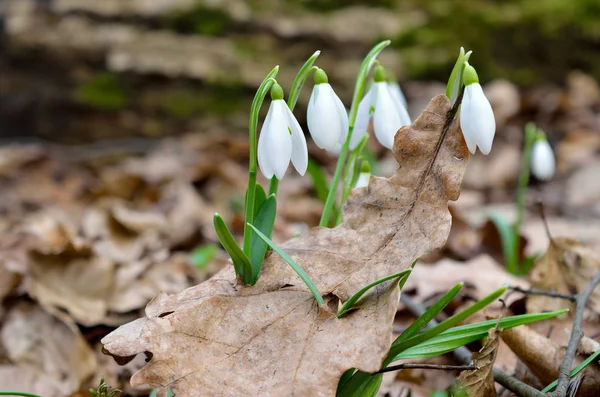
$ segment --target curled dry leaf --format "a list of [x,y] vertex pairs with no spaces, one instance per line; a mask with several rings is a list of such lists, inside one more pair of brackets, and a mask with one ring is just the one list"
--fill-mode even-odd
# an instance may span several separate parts
[[469,397],[489,397],[496,396],[496,390],[494,384],[493,369],[497,354],[499,345],[499,335],[498,329],[494,328],[489,330],[488,334],[488,338],[482,349],[478,352],[472,354],[472,360],[476,360],[478,369],[472,370],[462,371],[457,380],[460,385],[465,388]]
[[396,134],[394,152],[401,169],[391,179],[372,178],[369,186],[354,190],[344,208],[344,223],[334,229],[314,228],[308,234],[282,244],[281,248],[303,267],[325,298],[327,304],[319,307],[296,273],[275,254],[265,260],[261,276],[255,286],[239,286],[232,267],[225,269],[208,281],[176,295],[160,295],[146,306],[146,317],[120,327],[102,340],[106,352],[125,362],[139,353],[150,352],[152,357],[147,365],[131,378],[134,385],[149,383],[163,394],[169,386],[178,396],[247,395],[300,395],[323,396],[334,395],[339,378],[346,369],[353,367],[369,372],[378,371],[391,342],[393,320],[399,295],[396,283],[381,284],[365,297],[360,309],[341,319],[335,318],[339,300],[344,301],[364,285],[382,277],[408,268],[414,259],[444,244],[450,229],[451,220],[447,205],[448,201],[457,199],[467,160],[467,151],[456,121],[452,124],[444,138],[440,135],[451,105],[444,95],[433,99],[427,108],[411,127],[405,127]]
[[[532,288],[535,288],[567,294],[582,292],[592,279],[600,270],[600,259],[597,253],[587,245],[569,238],[553,238],[546,253],[536,261],[530,275]],[[574,304],[566,301],[539,295],[529,295],[527,301],[527,312],[530,313],[557,310],[564,308],[570,308],[573,313]],[[597,320],[600,314],[600,289],[597,288],[589,298],[585,315],[587,319]]]
[[32,303],[21,303],[8,313],[0,334],[2,344],[6,350],[10,364],[0,365],[0,385],[6,389],[16,389],[51,397],[61,397],[77,391],[96,370],[97,362],[93,352],[81,335],[74,323],[66,316],[54,317]]

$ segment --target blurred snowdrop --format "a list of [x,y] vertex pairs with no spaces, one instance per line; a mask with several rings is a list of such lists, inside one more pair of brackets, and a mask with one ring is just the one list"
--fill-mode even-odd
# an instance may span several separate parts
[[361,163],[360,173],[359,174],[354,186],[354,188],[358,188],[368,186],[371,174],[371,169],[369,163],[365,160],[363,159]]
[[314,141],[319,148],[332,152],[339,152],[341,146],[346,140],[348,129],[348,117],[346,109],[338,96],[337,96],[328,82],[328,78],[326,74],[322,69],[317,69],[314,74],[314,87],[309,101],[307,115],[307,122],[309,131]]
[[259,137],[257,154],[260,170],[266,178],[270,179],[275,175],[280,181],[285,174],[291,160],[292,164],[300,175],[304,175],[307,169],[308,161],[308,154],[306,141],[302,130],[299,124],[283,99],[283,91],[280,85],[274,84],[271,90],[271,103]]
[[546,181],[550,180],[553,176],[555,172],[555,159],[553,151],[546,138],[544,135],[538,137],[533,146],[531,156],[531,169],[534,176],[538,179]]
[[476,72],[472,66],[466,63],[463,73],[463,78],[465,89],[460,112],[460,125],[469,151],[474,154],[477,147],[485,155],[490,153],[495,133],[496,125],[493,110],[487,98],[485,97]]
[[381,66],[376,66],[374,73],[374,82],[369,90],[359,103],[356,120],[350,144],[351,149],[355,149],[365,134],[366,135],[370,120],[373,119],[373,126],[376,137],[381,144],[388,149],[392,149],[396,132],[403,126],[411,124],[411,121],[406,109],[399,100],[395,99],[385,78],[385,69]]

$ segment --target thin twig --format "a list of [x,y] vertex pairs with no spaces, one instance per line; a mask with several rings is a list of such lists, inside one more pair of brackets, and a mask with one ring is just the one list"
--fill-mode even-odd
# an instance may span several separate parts
[[538,289],[524,289],[518,286],[511,286],[507,289],[528,295],[539,295],[568,300],[576,303],[577,295],[559,293]]
[[548,396],[555,397],[563,397],[567,394],[570,378],[570,373],[579,342],[583,336],[583,332],[581,328],[584,313],[588,299],[596,287],[600,282],[600,271],[586,287],[584,291],[577,296],[575,313],[571,335],[565,354],[564,358],[559,368],[559,376],[557,386],[554,392],[548,394]]
[[441,365],[435,364],[413,363],[405,363],[396,365],[393,366],[389,366],[378,371],[373,374],[378,374],[383,373],[406,369],[422,369],[443,370],[447,371],[458,370],[475,370],[480,368],[475,365]]
[[[494,380],[520,397],[545,397],[546,395],[538,390],[503,372],[495,368],[493,370]],[[420,316],[427,310],[424,306],[408,297],[407,294],[401,294],[401,301],[414,315]],[[453,355],[458,361],[468,364],[471,362],[471,358],[472,352],[464,346],[455,349],[452,353]],[[432,320],[426,328],[429,328],[438,324],[437,320]]]

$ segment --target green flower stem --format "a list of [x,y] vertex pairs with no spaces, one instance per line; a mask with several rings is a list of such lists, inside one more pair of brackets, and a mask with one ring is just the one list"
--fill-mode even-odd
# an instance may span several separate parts
[[[343,179],[342,188],[341,205],[346,201],[351,190],[356,182],[360,169],[358,166],[357,162],[359,162],[362,155],[363,149],[369,137],[365,136],[354,150],[350,154],[346,164],[346,168]],[[341,224],[343,212],[340,209],[337,213],[335,225]]]
[[257,136],[258,122],[260,109],[266,95],[275,81],[274,79],[279,71],[279,66],[276,66],[265,78],[259,87],[252,102],[249,124],[249,168],[248,185],[246,193],[245,212],[245,220],[243,250],[246,256],[250,256],[251,238],[251,232],[247,224],[254,222],[254,208],[256,184],[257,166]]
[[532,123],[528,123],[525,127],[524,147],[523,148],[521,166],[518,183],[516,203],[516,220],[513,229],[513,247],[514,251],[510,258],[507,258],[507,267],[509,272],[516,275],[520,270],[519,259],[520,231],[522,222],[525,203],[525,199],[530,177],[530,165],[532,148],[536,138],[537,132],[536,126]]
[[349,131],[345,142],[342,147],[338,160],[331,185],[328,194],[320,222],[320,226],[327,226],[334,206],[338,186],[342,173],[348,152],[355,121],[357,116],[358,106],[363,96],[368,75],[371,68],[376,58],[383,49],[391,43],[388,39],[376,45],[365,58],[362,63],[358,73],[349,116]]
[[273,177],[272,177],[270,181],[268,195],[275,194],[276,196],[278,189],[279,181],[275,176]]

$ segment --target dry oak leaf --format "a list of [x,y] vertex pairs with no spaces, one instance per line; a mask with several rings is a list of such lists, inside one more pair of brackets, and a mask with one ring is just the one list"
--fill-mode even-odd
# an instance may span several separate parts
[[372,178],[368,187],[353,190],[344,208],[344,223],[335,228],[313,228],[308,234],[282,243],[281,247],[302,266],[317,286],[327,304],[319,307],[300,279],[278,255],[270,255],[264,262],[261,276],[255,286],[238,285],[233,269],[229,266],[209,280],[177,295],[159,295],[146,306],[146,317],[120,327],[102,340],[106,352],[125,362],[139,353],[148,352],[153,356],[146,366],[131,378],[133,386],[147,383],[165,393],[169,386],[177,396],[289,396],[334,396],[342,372],[353,367],[370,373],[379,369],[392,341],[392,326],[400,291],[394,283],[381,284],[364,298],[360,309],[338,320],[335,313],[340,300],[344,301],[364,285],[382,277],[408,268],[413,260],[444,244],[451,226],[448,200],[457,200],[468,156],[457,121],[452,122],[444,138],[441,133],[451,107],[446,96],[436,96],[411,127],[404,127],[395,135],[394,154],[401,167],[391,179]]
[[[591,247],[574,239],[561,237],[553,238],[546,253],[536,261],[530,274],[531,286],[535,288],[567,294],[577,293],[583,291],[596,274],[600,271],[600,257]],[[570,308],[573,314],[574,303],[559,299],[538,295],[529,295],[526,304],[527,312],[532,313]],[[590,320],[597,321],[600,315],[600,289],[596,288],[588,300],[585,318]]]
[[499,344],[499,331],[495,328],[489,330],[488,334],[488,338],[482,349],[478,353],[473,353],[472,358],[477,364],[477,369],[465,371],[461,372],[457,380],[460,385],[465,388],[470,397],[489,397],[496,396],[496,390],[494,385],[493,372],[493,368],[497,355]]

